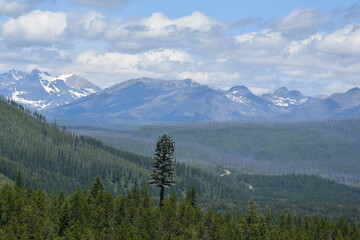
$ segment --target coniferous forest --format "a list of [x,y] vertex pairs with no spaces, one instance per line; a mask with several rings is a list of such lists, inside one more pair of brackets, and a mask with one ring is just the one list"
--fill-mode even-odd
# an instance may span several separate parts
[[110,147],[92,138],[71,133],[56,123],[48,124],[43,115],[26,109],[14,102],[3,98],[0,102],[0,239],[359,239],[360,207],[360,189],[313,176],[301,175],[268,175],[234,174],[222,176],[218,169],[195,166],[183,163],[175,163],[175,186],[168,188],[165,192],[166,197],[162,207],[157,207],[158,188],[147,186],[153,162],[152,158],[142,156]]
[[77,190],[65,197],[63,194],[47,195],[41,190],[24,189],[18,184],[14,187],[5,184],[0,190],[0,239],[141,239],[227,239],[247,239],[255,240],[272,239],[276,240],[281,239],[287,240],[292,239],[343,239],[356,240],[360,239],[360,230],[354,223],[350,224],[344,218],[340,218],[336,221],[330,221],[319,216],[307,217],[295,216],[290,213],[284,213],[276,217],[270,213],[260,214],[257,209],[256,203],[252,201],[248,203],[245,211],[223,214],[211,210],[203,211],[198,205],[198,199],[194,188],[187,190],[185,199],[179,201],[176,193],[170,194],[164,201],[162,207],[155,207],[146,185],[141,189],[135,188],[127,194],[114,196],[105,190],[99,177],[87,191]]

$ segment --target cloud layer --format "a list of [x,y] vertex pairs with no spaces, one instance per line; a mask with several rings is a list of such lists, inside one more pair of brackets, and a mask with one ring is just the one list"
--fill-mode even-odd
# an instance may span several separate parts
[[66,17],[66,13],[57,13],[53,12],[36,10],[28,14],[19,16],[18,18],[13,18],[9,20],[3,25],[3,29],[2,33],[5,40],[8,45],[49,45],[63,41],[61,34],[62,35],[67,27]]
[[0,17],[3,16],[15,16],[20,14],[30,9],[30,6],[26,4],[15,1],[4,0],[0,0]]
[[[280,86],[299,89],[308,94],[325,93],[336,91],[344,91],[351,87],[359,86],[360,65],[358,61],[360,53],[360,23],[356,23],[356,12],[344,9],[327,13],[314,9],[295,9],[278,20],[267,21],[258,17],[242,19],[233,24],[227,24],[211,18],[202,12],[194,12],[186,16],[171,18],[158,11],[145,18],[132,19],[110,18],[94,10],[86,12],[59,12],[35,10],[28,12],[28,6],[19,2],[0,0],[0,14],[11,16],[4,21],[0,28],[0,43],[1,59],[0,70],[5,71],[11,68],[27,69],[37,67],[54,73],[75,72],[104,87],[127,79],[145,76],[168,79],[191,78],[202,83],[225,88],[235,85],[246,85],[258,93],[271,91]],[[74,3],[90,7],[122,7],[130,1],[107,1],[73,0]],[[240,30],[252,26],[253,31]]]
[[121,8],[133,2],[133,0],[70,0],[72,3],[83,6],[93,8],[91,7],[100,8],[105,8],[116,9]]

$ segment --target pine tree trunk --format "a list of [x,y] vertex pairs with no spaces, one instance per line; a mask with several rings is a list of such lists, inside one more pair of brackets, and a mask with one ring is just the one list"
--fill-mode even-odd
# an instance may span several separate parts
[[164,191],[165,187],[163,186],[161,186],[160,189],[160,200],[159,205],[160,207],[163,206],[164,195]]

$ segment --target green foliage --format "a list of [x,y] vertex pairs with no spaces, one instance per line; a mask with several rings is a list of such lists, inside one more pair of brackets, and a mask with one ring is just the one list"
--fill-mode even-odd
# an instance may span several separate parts
[[83,189],[91,183],[95,176],[99,176],[103,178],[106,186],[113,193],[117,193],[130,191],[137,184],[142,184],[146,182],[149,175],[148,171],[143,168],[145,164],[151,164],[150,160],[136,155],[114,149],[106,146],[94,139],[88,137],[75,135],[45,123],[45,119],[41,114],[33,113],[24,109],[15,103],[10,104],[0,99],[0,174],[1,174],[19,184],[27,187],[42,188],[49,192],[55,192],[59,191],[68,192],[72,191],[78,188]]
[[187,190],[186,194],[185,201],[191,205],[192,206],[196,206],[197,204],[198,199],[197,198],[196,191],[194,187],[193,187],[188,190]]
[[22,188],[24,187],[24,180],[20,171],[19,171],[16,176],[15,184],[17,186],[15,187]]
[[72,240],[83,239],[150,239],[212,239],[216,240],[247,239],[257,240],[264,239],[327,239],[331,240],[340,239],[359,239],[360,229],[354,224],[341,217],[334,221],[330,221],[315,215],[310,218],[283,213],[278,217],[269,213],[265,216],[259,213],[254,201],[249,202],[245,214],[238,212],[223,214],[212,210],[204,212],[198,207],[193,205],[187,200],[178,201],[177,193],[172,193],[165,199],[162,208],[154,207],[147,187],[140,189],[136,188],[125,195],[112,196],[109,192],[101,189],[101,181],[98,177],[87,191],[77,190],[64,198],[63,194],[48,196],[42,190],[37,191],[5,185],[0,188],[0,239],[68,239]]
[[160,188],[160,197],[159,204],[162,205],[164,197],[164,188],[176,185],[175,184],[175,164],[173,158],[175,147],[175,143],[169,135],[163,134],[165,135],[160,136],[158,141],[156,145],[154,156],[153,165],[151,177],[148,184],[154,185]]
[[164,187],[173,186],[175,182],[174,177],[175,169],[174,165],[173,156],[175,148],[174,149],[175,144],[171,137],[165,134],[158,138],[159,139],[157,143],[154,155],[154,159],[152,171],[151,178],[149,182],[150,184],[155,185],[159,187]]
[[245,220],[246,220],[246,228],[245,235],[246,239],[253,240],[263,239],[260,233],[260,217],[258,213],[256,205],[254,201],[250,201],[248,206],[247,208]]

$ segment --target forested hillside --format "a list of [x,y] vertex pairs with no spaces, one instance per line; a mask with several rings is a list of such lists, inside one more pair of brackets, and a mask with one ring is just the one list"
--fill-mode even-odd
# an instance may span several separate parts
[[113,196],[108,192],[103,190],[103,186],[98,178],[86,192],[78,190],[65,197],[61,195],[47,196],[42,190],[36,191],[6,185],[0,188],[0,239],[66,239],[70,240],[87,239],[94,239],[98,240],[107,239],[173,239],[236,240],[249,239],[254,240],[305,239],[314,240],[323,239],[336,240],[343,239],[356,240],[360,238],[360,230],[354,223],[350,223],[343,218],[333,221],[317,216],[310,217],[295,216],[289,212],[276,216],[270,213],[264,214],[259,213],[255,202],[251,201],[247,205],[246,211],[242,211],[223,214],[211,210],[203,211],[199,208],[196,193],[192,188],[187,191],[185,199],[179,201],[176,194],[169,195],[161,208],[155,207],[147,188],[135,189],[126,195]]
[[[41,114],[32,113],[14,102],[0,101],[0,178],[1,184],[19,181],[34,189],[42,189],[49,193],[69,193],[78,189],[86,189],[97,175],[101,177],[107,190],[113,194],[126,193],[131,191],[137,186],[144,186],[149,179],[152,163],[151,159],[107,146],[92,138],[67,133],[66,129],[55,126],[48,125]],[[278,213],[286,209],[298,214],[305,215],[319,214],[335,219],[342,215],[355,222],[359,222],[360,189],[343,185],[317,177],[302,175],[269,176],[237,174],[233,172],[229,175],[219,176],[224,172],[223,168],[201,168],[177,162],[176,167],[176,185],[166,191],[166,195],[172,191],[176,192],[180,199],[184,197],[187,189],[195,187],[199,197],[199,204],[203,209],[210,208],[225,211],[244,208],[250,199],[257,201],[260,211]],[[149,189],[153,196],[158,195],[158,189],[154,187]],[[156,139],[149,148],[153,151],[155,146]]]
[[170,126],[147,126],[135,131],[125,132],[119,132],[96,129],[75,129],[75,131],[95,137],[115,147],[124,148],[136,153],[150,156],[152,152],[150,146],[161,133],[166,132],[173,137],[177,144],[177,158],[181,161],[225,166],[239,172],[270,174],[309,174],[318,175],[351,185],[360,185],[360,118],[355,119],[289,123],[284,122],[274,123],[198,123]]
[[[56,127],[46,124],[43,116],[39,114],[22,111],[22,107],[15,104],[10,104],[0,101],[0,161],[1,173],[10,179],[14,179],[19,171],[22,174],[27,186],[44,189],[48,191],[62,191],[67,192],[72,191],[77,188],[84,188],[90,184],[94,177],[98,175],[106,179],[107,186],[111,188],[114,193],[131,189],[138,181],[139,184],[147,178],[148,172],[139,166],[141,160],[126,153],[118,151],[114,154],[98,147],[99,143],[89,138],[78,136],[74,136],[65,132],[65,129],[60,130]],[[125,155],[121,158],[117,155]]]

